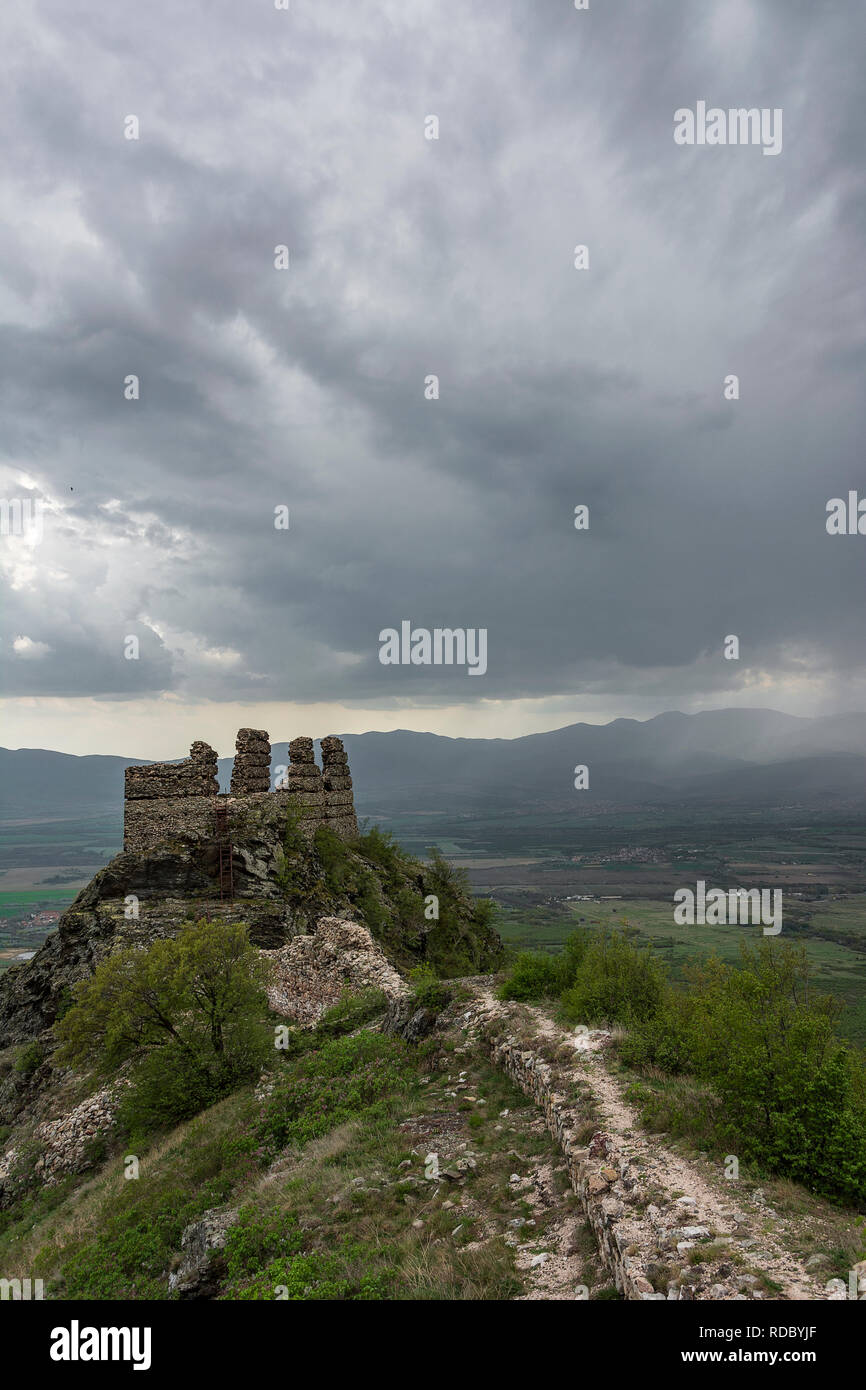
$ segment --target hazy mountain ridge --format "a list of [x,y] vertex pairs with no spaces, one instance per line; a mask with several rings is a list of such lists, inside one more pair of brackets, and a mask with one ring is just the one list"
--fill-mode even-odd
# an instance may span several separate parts
[[[807,719],[768,710],[723,709],[690,715],[670,711],[646,721],[619,718],[605,725],[577,724],[512,740],[455,738],[406,730],[343,735],[362,813],[379,815],[423,807],[428,810],[498,806],[550,810],[601,802],[612,805],[718,801],[762,805],[784,800],[866,800],[866,713]],[[78,756],[40,749],[0,750],[0,821],[91,816],[121,809],[124,768],[147,759],[102,755]],[[577,794],[573,787],[573,769],[578,763],[589,766],[589,790]],[[272,768],[288,764],[288,742],[272,744]],[[228,789],[232,758],[219,760],[220,786]]]

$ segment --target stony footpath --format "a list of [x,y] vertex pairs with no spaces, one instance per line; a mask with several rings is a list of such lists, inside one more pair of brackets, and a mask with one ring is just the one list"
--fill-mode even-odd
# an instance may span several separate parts
[[[843,1280],[827,1278],[788,1250],[785,1237],[795,1235],[799,1217],[788,1221],[770,1208],[759,1191],[747,1194],[699,1159],[687,1158],[666,1145],[663,1136],[645,1133],[608,1061],[610,1034],[586,1029],[569,1030],[557,1026],[542,1009],[496,1000],[489,979],[463,981],[476,995],[461,1017],[467,1040],[478,1039],[498,1066],[541,1107],[548,1128],[563,1154],[571,1184],[597,1240],[601,1259],[623,1297],[633,1300],[843,1300],[848,1294]],[[865,1261],[856,1270],[866,1288]],[[561,1261],[562,1250],[550,1255]]]

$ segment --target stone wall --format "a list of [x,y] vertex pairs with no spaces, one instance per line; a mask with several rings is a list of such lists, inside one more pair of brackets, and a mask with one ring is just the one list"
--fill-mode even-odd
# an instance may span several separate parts
[[289,754],[290,762],[287,779],[289,796],[306,827],[311,831],[325,822],[325,797],[321,771],[315,761],[313,740],[307,737],[297,737],[289,743]]
[[[484,1043],[492,1059],[543,1112],[548,1129],[563,1154],[572,1189],[595,1236],[602,1259],[622,1297],[634,1301],[708,1300],[715,1301],[763,1299],[769,1285],[782,1300],[844,1298],[832,1281],[825,1285],[787,1245],[783,1231],[775,1241],[765,1229],[758,1239],[740,1234],[752,1220],[760,1229],[771,1210],[757,1194],[738,1193],[737,1204],[746,1210],[732,1210],[733,1196],[713,1194],[681,1157],[671,1155],[668,1177],[648,1138],[628,1126],[622,1134],[588,1119],[594,1104],[585,1105],[563,1093],[564,1085],[574,1093],[575,1076],[566,1063],[548,1061],[545,1052],[563,1040],[557,1030],[526,1041],[526,1009],[493,1001],[488,994],[463,1014],[464,1025]],[[580,1039],[581,1049],[604,1035],[590,1033]],[[697,1197],[679,1189],[693,1184]],[[574,1037],[568,1046],[578,1049]]]
[[576,1143],[572,1131],[577,1117],[564,1096],[552,1088],[553,1067],[515,1038],[500,1038],[496,1031],[488,1032],[482,1023],[481,1034],[494,1060],[522,1090],[541,1107],[548,1129],[564,1155],[572,1188],[579,1198],[584,1214],[595,1236],[601,1257],[621,1295],[628,1300],[665,1299],[644,1276],[642,1262],[626,1252],[635,1249],[635,1230],[632,1221],[620,1221],[624,1214],[622,1201],[612,1189],[624,1175],[609,1136],[600,1131],[592,1136],[589,1146]]
[[177,763],[160,763],[128,767],[125,772],[124,829],[124,850],[141,850],[184,834],[199,839],[213,835],[215,797],[219,794],[216,751],[205,742],[197,741],[191,745],[189,758]]
[[150,849],[156,844],[183,836],[201,840],[214,838],[214,810],[217,800],[215,795],[194,797],[170,797],[147,799],[126,799],[124,806],[124,850],[139,851]]
[[177,763],[154,763],[149,765],[128,767],[125,772],[125,800],[177,799],[188,797],[214,796],[219,793],[216,751],[204,742],[196,741],[191,746],[190,757]]
[[298,737],[289,744],[290,765],[285,779],[271,791],[270,772],[271,747],[267,731],[245,728],[238,731],[230,794],[221,796],[217,777],[217,754],[207,743],[193,742],[189,758],[175,764],[158,763],[125,769],[124,850],[147,851],[159,843],[177,838],[212,841],[216,833],[216,811],[219,806],[227,810],[229,840],[235,823],[264,797],[293,808],[300,817],[303,831],[310,837],[320,825],[326,825],[343,839],[353,839],[358,833],[348,761],[341,739],[331,736],[322,740],[324,775],[316,763],[312,738]]

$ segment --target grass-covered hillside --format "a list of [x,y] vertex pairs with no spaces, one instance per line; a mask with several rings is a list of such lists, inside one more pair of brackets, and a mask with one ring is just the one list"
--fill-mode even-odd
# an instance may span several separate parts
[[[7,1277],[43,1278],[47,1298],[146,1300],[200,1297],[233,1300],[509,1299],[530,1294],[541,1271],[537,1253],[565,1239],[572,1254],[568,1279],[589,1288],[591,1297],[613,1297],[555,1151],[534,1107],[446,1020],[462,1009],[459,985],[438,1034],[417,1046],[358,1024],[374,1022],[376,999],[347,1000],[312,1031],[293,1033],[290,1048],[271,1051],[263,1077],[241,1081],[194,1117],[147,1132],[133,1106],[93,1153],[89,1169],[48,1187],[32,1181],[0,1214],[0,1265]],[[224,1243],[191,1268],[180,1242],[185,1229],[223,1222]],[[419,1000],[441,990],[428,978],[417,986]]]

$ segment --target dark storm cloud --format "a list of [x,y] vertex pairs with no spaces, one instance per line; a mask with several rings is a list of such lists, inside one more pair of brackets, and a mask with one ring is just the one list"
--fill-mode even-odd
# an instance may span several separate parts
[[[0,370],[2,494],[31,487],[51,501],[40,546],[9,545],[0,655],[9,694],[182,694],[220,699],[459,700],[670,688],[697,695],[736,689],[741,669],[719,658],[724,635],[740,634],[744,669],[840,678],[863,670],[862,539],[826,536],[825,501],[864,484],[864,192],[858,84],[866,24],[849,4],[624,2],[579,13],[563,3],[300,3],[287,14],[261,4],[117,5],[52,0],[3,12],[0,31],[12,74],[2,98],[4,130]],[[380,666],[377,633],[406,617],[419,626],[487,627],[489,673]],[[697,102],[784,109],[784,150],[677,148],[672,113]],[[740,374],[741,401],[722,400],[726,373]],[[575,504],[591,506],[590,531],[574,532]],[[590,246],[590,271],[573,270],[575,244]],[[291,507],[290,532],[273,529],[276,505]],[[273,270],[278,243],[290,246],[291,270]],[[127,374],[139,375],[141,400],[123,400]],[[141,140],[122,138],[128,113],[140,118]],[[427,375],[440,376],[441,399],[423,399]],[[423,119],[437,114],[441,139],[425,141]],[[139,661],[123,658],[129,635],[140,639]]]

